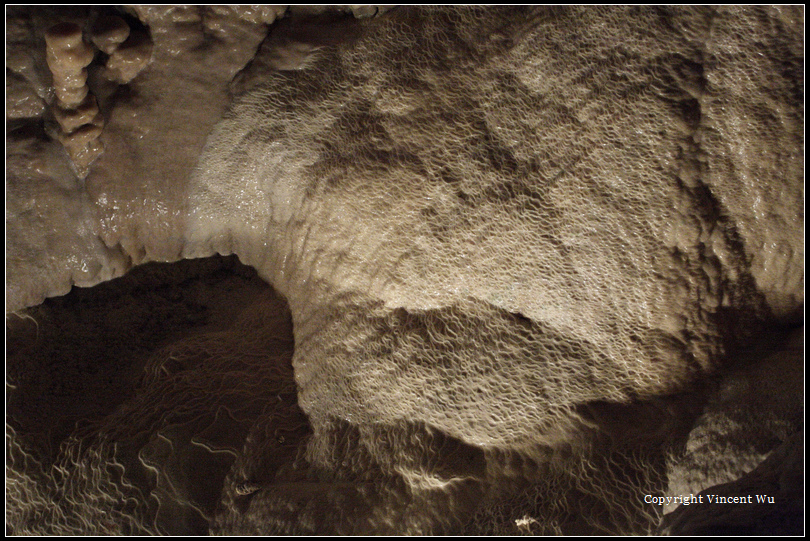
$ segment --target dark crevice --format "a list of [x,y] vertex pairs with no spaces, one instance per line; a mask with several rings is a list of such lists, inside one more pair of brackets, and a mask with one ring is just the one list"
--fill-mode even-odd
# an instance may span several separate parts
[[[137,267],[123,277],[89,288],[75,288],[68,294],[7,317],[7,422],[13,431],[13,459],[7,466],[16,474],[39,480],[37,490],[59,494],[63,485],[67,493],[44,503],[43,513],[58,513],[46,523],[56,533],[83,514],[84,498],[93,494],[93,482],[112,483],[132,499],[114,500],[107,512],[124,516],[110,523],[111,531],[96,523],[98,533],[127,533],[206,534],[226,478],[254,423],[264,418],[263,428],[275,429],[285,445],[297,448],[308,427],[299,409],[291,362],[293,350],[292,324],[286,303],[248,267],[241,265],[235,257],[219,257]],[[284,431],[282,420],[292,415],[305,431]],[[112,497],[116,489],[98,487]]]

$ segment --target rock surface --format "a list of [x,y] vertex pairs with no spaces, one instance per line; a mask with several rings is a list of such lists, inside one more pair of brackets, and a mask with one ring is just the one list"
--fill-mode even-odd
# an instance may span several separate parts
[[[804,431],[793,435],[750,473],[737,480],[710,488],[700,493],[707,504],[682,507],[664,518],[661,528],[662,533],[673,535],[796,535],[804,532]],[[723,497],[732,498],[746,496],[746,501],[739,503],[709,503]]]
[[[663,510],[643,496],[694,493],[745,474],[803,427],[802,334],[804,292],[803,7],[688,8],[435,8],[207,6],[17,7],[7,9],[7,322],[12,390],[7,424],[9,528],[16,533],[645,533],[657,530]],[[148,288],[166,288],[169,301],[145,292],[143,304],[70,301],[61,313],[47,299],[121,276],[140,264],[207,257],[235,254],[274,290],[245,283],[229,304],[221,295],[234,285],[223,273],[199,303],[201,313],[229,313],[217,329],[188,321],[187,277],[209,271],[158,269]],[[60,407],[71,394],[52,382],[64,367],[72,384],[96,397],[89,404]],[[75,335],[90,348],[86,354],[48,355],[47,346],[76,343]],[[702,531],[704,520],[679,513],[669,531]],[[198,264],[246,276],[231,260]],[[115,384],[80,383],[88,370]],[[75,329],[62,335],[38,335],[40,327]],[[130,354],[92,353],[97,342]],[[45,359],[83,358],[49,368]],[[154,337],[132,351],[140,332]],[[761,385],[775,371],[785,379]],[[116,316],[87,316],[94,308]]]

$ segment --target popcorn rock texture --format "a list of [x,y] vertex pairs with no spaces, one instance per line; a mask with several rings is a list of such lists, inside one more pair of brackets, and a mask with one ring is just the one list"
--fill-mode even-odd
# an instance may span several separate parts
[[[801,325],[803,304],[803,10],[799,8],[426,8],[316,10],[269,12],[257,8],[148,6],[122,13],[145,27],[123,38],[119,21],[103,19],[94,44],[111,50],[105,73],[122,84],[147,55],[151,66],[134,80],[131,98],[120,102],[104,136],[111,142],[82,187],[72,188],[77,230],[42,248],[17,224],[29,219],[16,209],[58,196],[24,195],[33,176],[48,194],[48,177],[12,163],[10,306],[16,310],[64,289],[69,279],[90,286],[143,262],[235,254],[278,292],[261,298],[222,334],[179,335],[142,365],[131,397],[85,432],[66,439],[50,470],[26,465],[35,445],[12,425],[18,501],[43,501],[64,475],[80,502],[105,494],[118,514],[109,531],[177,533],[504,534],[647,533],[657,529],[661,511],[640,498],[690,481],[683,472],[701,428],[725,407],[710,378],[718,374],[734,387],[734,356],[772,328]],[[779,410],[762,457],[801,427],[792,404]],[[49,531],[78,531],[68,508]],[[202,486],[189,481],[192,462],[213,472]]]

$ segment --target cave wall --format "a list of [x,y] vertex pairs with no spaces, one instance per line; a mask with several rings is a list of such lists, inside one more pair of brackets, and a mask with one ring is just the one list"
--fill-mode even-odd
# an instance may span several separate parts
[[[803,389],[794,389],[783,406],[768,403],[769,389],[740,390],[739,404],[765,403],[771,421],[760,423],[753,408],[732,414],[729,396],[786,362],[786,373],[802,373],[795,335],[785,338],[785,329],[803,325],[803,10],[799,8],[398,8],[392,10],[158,6],[7,9],[7,315],[37,318],[30,310],[47,298],[116,278],[139,264],[235,254],[277,292],[260,315],[245,308],[242,326],[276,328],[269,313],[290,313],[295,349],[272,343],[256,354],[236,327],[198,347],[179,371],[193,381],[223,378],[229,362],[242,362],[216,400],[193,400],[187,416],[169,423],[160,412],[177,409],[173,399],[154,400],[176,384],[172,370],[131,366],[150,375],[127,382],[130,399],[107,409],[48,460],[104,471],[110,486],[81,485],[85,470],[65,473],[83,499],[102,492],[132,532],[243,532],[510,533],[647,532],[656,529],[662,510],[637,499],[639,494],[703,489],[751,470],[801,426]],[[225,433],[218,485],[196,494],[176,477],[197,456],[194,441],[211,432]],[[40,466],[14,486],[27,487],[17,499],[49,501],[48,468]],[[217,411],[241,395],[259,408],[220,422]],[[708,441],[750,439],[752,430],[760,435],[756,445],[728,445],[730,468]],[[295,403],[261,410],[278,385],[296,390]],[[29,456],[32,444],[11,422],[13,456]],[[253,354],[287,361],[250,364]],[[291,435],[283,445],[274,434],[287,424]],[[207,395],[191,383],[181,396]],[[742,360],[741,353],[755,344],[763,350]],[[170,348],[149,363],[165,365]],[[148,502],[130,510],[121,501]]]

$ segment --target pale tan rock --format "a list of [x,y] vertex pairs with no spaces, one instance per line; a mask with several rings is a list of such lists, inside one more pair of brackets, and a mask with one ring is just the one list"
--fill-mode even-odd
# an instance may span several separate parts
[[6,114],[9,119],[38,117],[42,115],[46,109],[45,103],[32,86],[26,80],[16,76],[11,75],[7,75],[6,80]]
[[93,122],[99,115],[99,111],[97,102],[94,96],[88,94],[82,102],[74,109],[65,109],[58,106],[53,109],[53,113],[63,132],[69,134],[73,132],[81,126]]
[[130,35],[130,29],[126,22],[121,17],[115,16],[102,16],[94,24],[92,30],[91,38],[93,42],[100,50],[109,55],[113,53]]
[[53,75],[54,89],[59,103],[66,108],[76,107],[84,100],[89,90],[86,86],[87,74],[85,68],[93,60],[94,52],[92,47],[83,41],[81,28],[73,23],[60,23],[50,28],[45,35],[47,47],[46,56],[47,63]]
[[91,143],[101,135],[102,131],[102,127],[92,124],[86,124],[68,134],[63,134],[58,137],[71,156],[78,155]]
[[45,39],[48,46],[48,65],[54,73],[67,74],[76,72],[87,66],[92,61],[94,54],[92,47],[83,41],[81,28],[77,25],[72,23],[61,23],[50,28],[45,35]]
[[374,5],[350,5],[349,7],[353,15],[357,18],[367,18],[375,16],[378,12],[378,6]]
[[[59,84],[60,82],[55,79],[55,92],[59,103],[63,106],[67,108],[78,106],[87,96],[89,92],[87,85],[75,86],[71,86],[68,84]],[[78,78],[73,80],[79,80]]]
[[204,42],[203,27],[202,7],[193,5],[138,5],[131,8],[132,12],[149,28],[151,37],[160,52],[174,56],[179,56],[200,46]]
[[69,134],[63,134],[58,137],[60,141],[69,155],[74,166],[77,174],[81,178],[85,178],[89,172],[89,167],[103,152],[104,147],[99,138],[102,132],[102,126],[98,124],[87,124],[82,126]]
[[126,84],[133,80],[151,61],[153,44],[147,33],[140,31],[133,31],[127,40],[120,45],[111,55],[106,65],[108,78],[121,84]]
[[[83,50],[84,45],[81,28],[77,24],[67,22],[52,26],[45,34],[45,39],[48,46],[53,49],[59,51],[78,51]],[[87,64],[83,64],[79,67],[83,67]]]
[[242,6],[231,6],[231,9],[235,10],[239,17],[243,20],[257,24],[271,24],[284,15],[288,8],[286,5],[244,5]]
[[45,34],[46,46],[46,61],[53,75],[53,84],[56,97],[53,113],[61,129],[57,136],[69,155],[79,177],[83,178],[88,174],[90,165],[103,152],[103,146],[97,140],[101,133],[103,124],[95,98],[91,95],[87,80],[87,67],[93,60],[95,53],[93,47],[84,41],[81,27],[77,23],[66,22],[51,26]]

